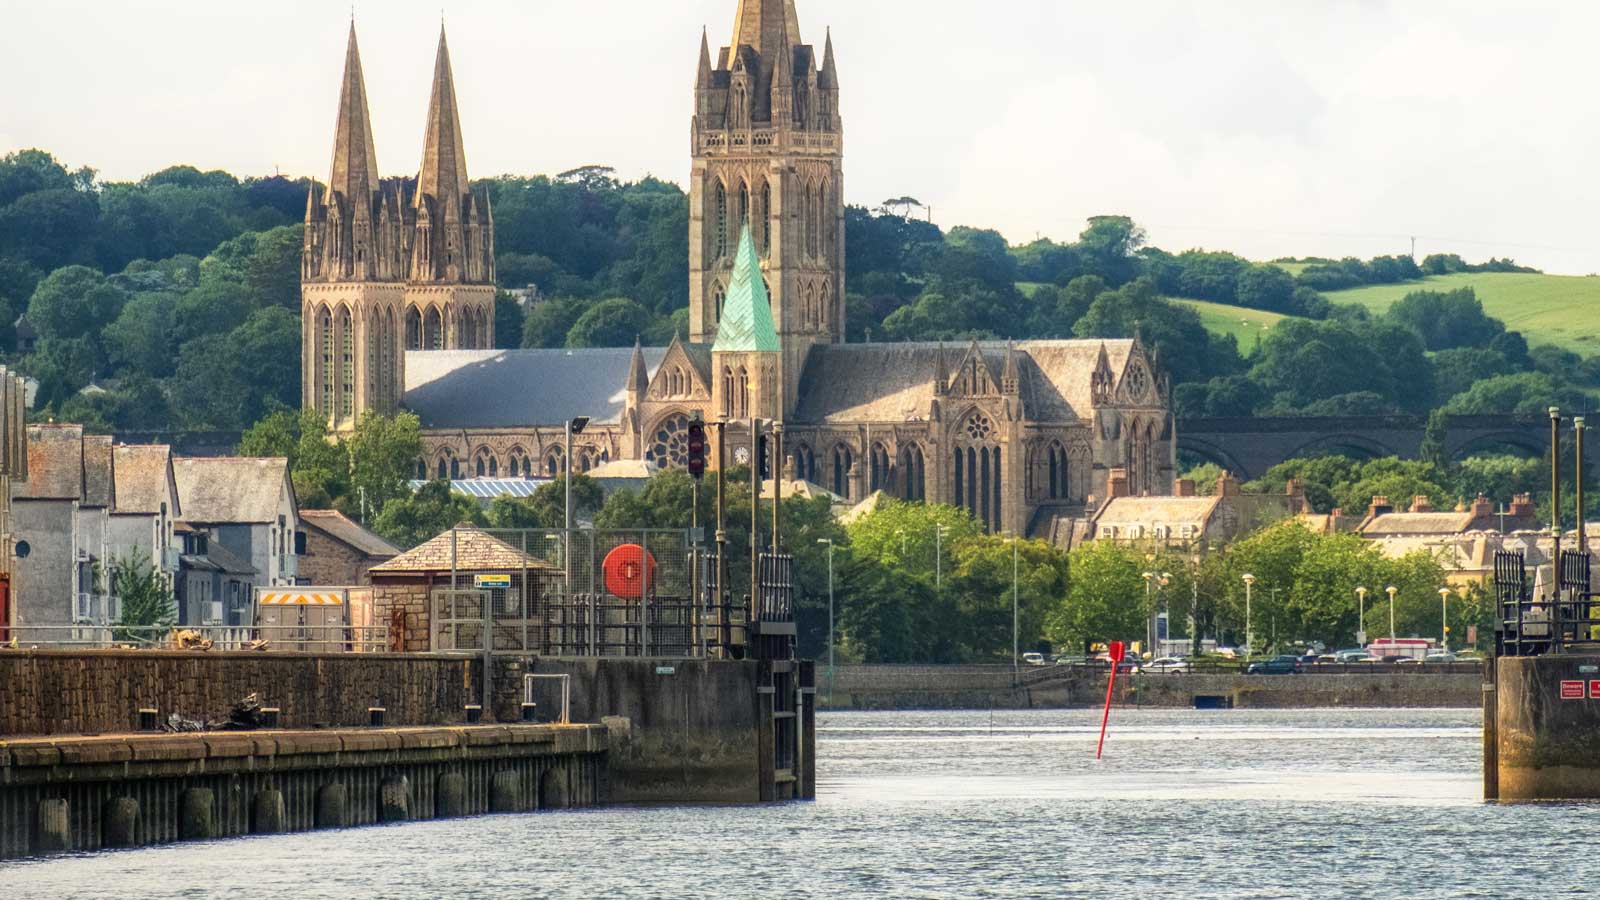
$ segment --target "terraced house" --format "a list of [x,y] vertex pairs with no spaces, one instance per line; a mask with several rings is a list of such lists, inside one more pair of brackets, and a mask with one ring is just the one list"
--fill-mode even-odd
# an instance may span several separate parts
[[[727,422],[725,455],[735,464],[749,461],[752,421],[780,423],[787,435],[780,471],[857,502],[874,493],[963,506],[991,530],[1048,535],[1083,522],[1093,498],[1105,499],[1113,469],[1125,472],[1128,496],[1168,494],[1174,479],[1175,439],[1166,375],[1138,340],[959,344],[846,344],[842,82],[830,33],[821,51],[803,41],[794,0],[739,0],[730,41],[715,54],[703,35],[692,91],[689,247],[690,333],[660,348],[491,351],[494,229],[489,203],[469,189],[448,53],[441,38],[422,169],[415,182],[384,182],[378,177],[358,51],[351,33],[330,185],[308,198],[305,286],[305,403],[345,429],[364,411],[409,408],[423,420],[427,453],[417,473],[425,477],[532,478],[629,459],[667,468],[684,465],[690,419]],[[564,426],[577,416],[592,420],[566,459]]]

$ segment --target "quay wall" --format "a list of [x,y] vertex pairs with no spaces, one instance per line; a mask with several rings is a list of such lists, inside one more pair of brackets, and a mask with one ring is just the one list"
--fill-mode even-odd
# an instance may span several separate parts
[[[1403,673],[1306,674],[1278,676],[1182,674],[1121,675],[1117,681],[1117,702],[1124,706],[1193,707],[1196,697],[1220,697],[1236,708],[1322,708],[1326,707],[1439,708],[1475,708],[1481,704],[1482,674],[1409,672]],[[1024,668],[1016,683],[1010,666],[838,666],[830,679],[825,666],[818,668],[818,701],[822,709],[992,709],[1065,708],[1099,705],[1104,699],[1107,683],[1105,673]]]
[[444,728],[158,734],[0,740],[0,859],[250,835],[271,834],[465,816],[590,806],[606,801],[608,736],[600,726],[477,726]]
[[1493,710],[1493,721],[1486,720],[1485,739],[1494,746],[1492,752],[1486,750],[1486,764],[1495,764],[1497,778],[1486,780],[1486,798],[1507,801],[1550,800],[1600,800],[1600,655],[1550,654],[1536,657],[1502,657],[1495,661],[1494,698],[1485,708]]

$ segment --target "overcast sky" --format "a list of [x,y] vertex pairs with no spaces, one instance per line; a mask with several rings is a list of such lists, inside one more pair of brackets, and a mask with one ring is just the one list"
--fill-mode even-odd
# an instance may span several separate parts
[[[1600,272],[1600,195],[1593,173],[1600,151],[1594,92],[1600,85],[1600,3],[1445,0],[1097,0],[798,0],[803,37],[819,45],[832,26],[843,88],[848,202],[867,205],[907,193],[932,205],[935,222],[996,227],[1014,241],[1073,238],[1091,214],[1131,214],[1161,247],[1230,249],[1256,258],[1407,252],[1454,251],[1472,259],[1505,254],[1558,273]],[[252,174],[326,175],[349,6],[338,1],[0,0],[0,151],[38,146],[111,179],[131,179],[177,162]],[[736,0],[450,0],[446,12],[472,175],[551,173],[587,163],[610,164],[628,178],[649,174],[682,183],[688,169],[688,125],[700,28],[709,24],[713,48],[728,42]],[[364,0],[355,6],[381,166],[390,175],[418,167],[440,0]]]

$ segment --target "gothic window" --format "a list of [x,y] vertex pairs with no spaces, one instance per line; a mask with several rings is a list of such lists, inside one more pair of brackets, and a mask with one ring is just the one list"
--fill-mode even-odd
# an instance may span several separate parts
[[716,320],[719,324],[722,319],[726,296],[725,288],[720,284],[716,284],[713,291]]
[[339,321],[341,352],[341,368],[340,415],[347,419],[353,416],[355,397],[355,343],[351,316],[348,308],[342,308]]
[[832,307],[831,286],[825,281],[820,289],[819,304],[819,325],[822,330],[831,332],[833,328],[834,317]]
[[459,336],[458,342],[461,349],[476,349],[476,310],[468,309],[463,311],[460,317]]
[[1002,487],[1001,454],[992,421],[982,414],[974,412],[959,427],[955,436],[954,465],[955,505],[962,507],[991,533],[1000,530],[1002,521],[1001,509]]
[[793,450],[792,456],[795,462],[796,478],[816,484],[816,474],[814,454],[810,446],[802,442],[796,445]]
[[440,450],[436,463],[437,480],[461,480],[461,465],[454,452],[448,449]]
[[993,434],[993,424],[987,417],[975,412],[967,421],[962,428],[962,436],[966,439],[972,441],[987,441]]
[[851,499],[851,490],[850,477],[853,466],[853,454],[849,446],[842,444],[835,447],[833,454],[833,468],[832,489],[833,493],[846,499]]
[[543,468],[547,478],[557,478],[565,471],[564,456],[564,449],[560,446],[554,446],[545,453]]
[[736,387],[734,374],[731,367],[725,366],[723,370],[722,415],[724,419],[734,419],[734,396]]
[[892,489],[893,472],[890,465],[888,451],[882,443],[875,443],[871,449],[870,454],[869,481],[869,494],[881,491],[888,491]]
[[322,308],[318,320],[318,342],[320,346],[320,394],[318,408],[324,417],[331,420],[333,416],[334,378],[333,379],[334,364],[333,355],[334,341],[332,317],[328,309]]
[[1051,500],[1068,499],[1070,492],[1070,464],[1066,450],[1059,441],[1051,442],[1047,452],[1049,477],[1048,486],[1048,495]]
[[415,474],[415,480],[420,481],[427,481],[429,472],[426,460],[420,459],[416,463]]
[[815,186],[809,182],[805,187],[804,202],[804,211],[806,246],[806,252],[808,256],[815,257],[817,253],[818,223],[815,214]]
[[366,406],[369,410],[380,409],[379,393],[383,371],[380,366],[380,348],[382,332],[381,315],[375,307],[371,312],[367,327],[366,338],[367,355],[365,384]]
[[499,461],[488,449],[479,449],[474,462],[474,473],[476,478],[499,478]]
[[508,465],[507,476],[514,478],[527,478],[532,476],[532,469],[531,462],[526,452],[520,447],[513,447],[508,454]]
[[587,473],[599,465],[599,453],[592,447],[586,446],[584,447],[576,448],[574,452],[578,473]]
[[[720,181],[716,185],[714,193],[714,202],[715,229],[714,233],[715,245],[715,257],[719,260],[727,257],[728,253],[729,228],[726,190]],[[719,319],[720,317],[720,302],[719,304]]]
[[682,468],[688,463],[688,441],[687,434],[690,423],[686,415],[674,414],[660,422],[653,431],[646,455],[646,459],[661,468]]
[[770,256],[771,248],[773,223],[772,206],[772,190],[770,182],[763,181],[761,191],[760,212],[762,217],[761,240],[761,256],[766,257]]
[[901,451],[899,461],[899,490],[901,499],[912,502],[925,501],[925,459],[920,446],[911,442]]
[[382,375],[381,399],[383,410],[387,413],[392,413],[397,405],[395,393],[398,379],[395,364],[395,321],[392,309],[385,309],[384,316],[381,356],[380,362]]
[[422,350],[422,322],[420,313],[416,308],[412,307],[407,310],[405,317],[405,333],[406,337],[405,346],[407,350]]
[[427,350],[440,350],[444,348],[444,323],[440,311],[436,308],[430,308],[427,312],[424,322],[423,337],[423,347]]
[[737,370],[734,401],[735,413],[735,418],[749,418],[750,379],[747,367],[742,366]]
[[739,192],[739,211],[738,224],[740,228],[747,227],[750,223],[750,192],[748,187],[745,183],[741,182]]

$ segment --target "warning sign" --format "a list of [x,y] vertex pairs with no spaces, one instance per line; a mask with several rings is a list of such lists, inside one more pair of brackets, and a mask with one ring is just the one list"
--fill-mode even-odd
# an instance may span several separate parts
[[1589,699],[1594,700],[1600,700],[1600,680],[1591,680],[1589,683]]
[[1585,685],[1584,681],[1562,681],[1560,684],[1560,696],[1562,700],[1582,700],[1586,698]]

